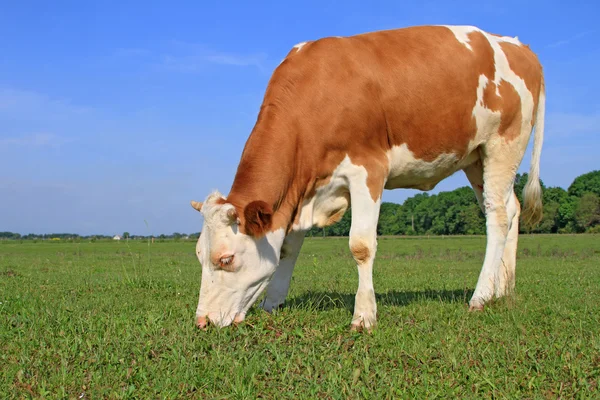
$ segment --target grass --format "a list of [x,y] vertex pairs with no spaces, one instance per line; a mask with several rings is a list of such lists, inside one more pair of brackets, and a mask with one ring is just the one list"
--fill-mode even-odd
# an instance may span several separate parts
[[358,276],[345,239],[307,239],[300,256],[286,306],[273,316],[254,308],[241,326],[199,332],[193,325],[200,280],[200,267],[194,255],[195,243],[36,243],[0,242],[0,398],[334,398],[591,398],[600,396],[600,236],[525,236],[520,237],[516,296],[495,302],[481,313],[467,313],[467,303],[475,285],[483,257],[485,242],[483,237],[380,238],[374,278],[378,301],[378,327],[369,335],[349,331]]

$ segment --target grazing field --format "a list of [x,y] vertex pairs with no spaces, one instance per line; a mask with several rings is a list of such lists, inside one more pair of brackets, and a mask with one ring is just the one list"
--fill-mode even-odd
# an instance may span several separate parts
[[286,306],[274,316],[254,308],[242,326],[196,331],[194,321],[201,269],[195,257],[193,242],[40,243],[0,241],[0,398],[42,397],[53,398],[336,398],[585,398],[600,397],[600,236],[521,236],[518,257],[516,294],[512,298],[496,302],[480,313],[467,313],[467,303],[477,279],[484,253],[485,237],[380,238],[374,278],[378,302],[378,326],[370,335],[348,331],[358,278],[345,238],[307,239],[298,262]]

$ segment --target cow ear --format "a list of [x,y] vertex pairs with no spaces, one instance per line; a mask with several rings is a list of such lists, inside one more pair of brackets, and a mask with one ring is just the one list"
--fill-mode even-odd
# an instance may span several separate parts
[[258,238],[262,237],[271,228],[272,222],[272,216],[273,212],[271,207],[265,201],[253,201],[246,206],[244,210],[245,228],[246,234]]

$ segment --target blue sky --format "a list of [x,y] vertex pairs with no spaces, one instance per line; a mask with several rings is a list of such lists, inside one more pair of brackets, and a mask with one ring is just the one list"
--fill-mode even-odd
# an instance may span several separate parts
[[[535,0],[528,2],[445,1],[400,2],[396,1],[210,2],[20,2],[4,3],[0,17],[0,231],[47,233],[51,232],[152,234],[200,231],[201,216],[189,206],[189,199],[203,200],[212,189],[229,190],[245,140],[252,128],[270,74],[295,43],[330,35],[349,35],[368,31],[425,24],[467,24],[505,35],[517,36],[537,53],[545,69],[547,89],[547,118],[541,172],[546,185],[567,187],[577,175],[600,167],[600,87],[599,2],[556,2]],[[461,172],[442,182],[432,193],[468,184]],[[416,191],[400,190],[386,192],[383,200],[401,202]],[[529,151],[520,170],[529,170]]]

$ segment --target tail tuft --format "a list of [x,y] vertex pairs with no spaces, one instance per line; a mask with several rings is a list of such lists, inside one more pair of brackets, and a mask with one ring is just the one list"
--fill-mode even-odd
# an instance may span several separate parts
[[539,170],[544,131],[545,103],[545,85],[542,77],[542,83],[539,97],[535,123],[534,145],[529,176],[526,184],[523,190],[523,210],[521,214],[521,218],[525,225],[531,228],[536,226],[541,220],[543,216],[542,194],[542,190],[539,179]]
[[543,214],[542,193],[542,189],[539,180],[539,176],[533,179],[530,173],[530,175],[523,191],[523,210],[521,214],[522,221],[527,227],[532,228],[536,226],[542,220]]

